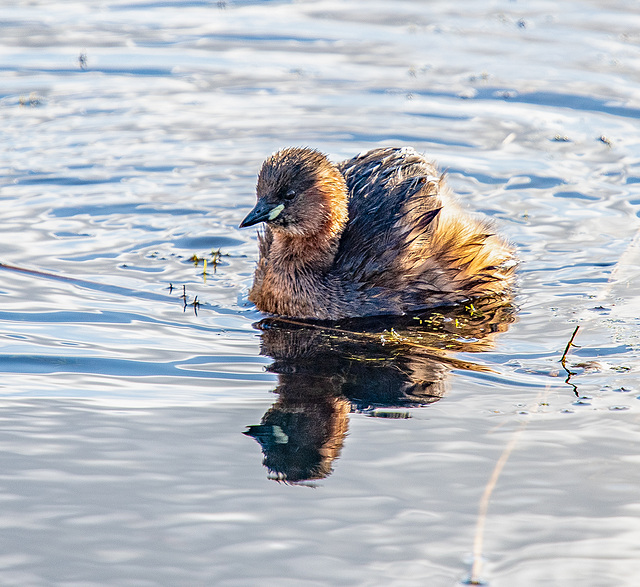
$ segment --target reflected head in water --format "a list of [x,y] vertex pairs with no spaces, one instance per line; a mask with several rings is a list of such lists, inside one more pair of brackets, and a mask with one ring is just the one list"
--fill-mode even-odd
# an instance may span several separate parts
[[257,425],[250,426],[245,433],[259,442],[271,478],[292,483],[321,479],[331,474],[333,461],[338,458],[347,432],[349,413],[358,412],[376,416],[382,411],[423,406],[437,401],[445,395],[447,375],[450,369],[488,370],[480,365],[456,359],[450,355],[451,351],[477,352],[491,348],[495,335],[506,330],[514,318],[514,309],[508,298],[491,298],[471,304],[447,308],[411,316],[345,320],[337,323],[307,322],[282,318],[267,318],[256,325],[261,332],[261,353],[274,359],[268,370],[278,374],[277,400]]

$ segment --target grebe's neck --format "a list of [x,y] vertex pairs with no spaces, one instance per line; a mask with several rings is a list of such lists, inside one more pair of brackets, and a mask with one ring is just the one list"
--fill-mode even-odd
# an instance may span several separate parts
[[297,271],[303,270],[320,275],[325,273],[332,265],[338,249],[339,242],[348,220],[348,198],[346,185],[344,179],[338,170],[334,168],[335,173],[325,176],[313,186],[307,196],[315,205],[307,211],[308,217],[300,223],[297,230],[273,228],[273,242],[270,253],[270,260],[273,270],[286,270],[287,267]]
[[281,315],[305,318],[330,319],[331,315],[328,305],[337,295],[339,287],[328,275],[338,250],[340,240],[348,219],[346,186],[341,175],[338,184],[340,191],[334,189],[327,193],[328,182],[312,189],[319,189],[316,208],[309,211],[309,227],[313,223],[316,228],[312,231],[296,231],[271,228],[273,239],[266,258],[260,285],[253,290],[250,297],[263,311]]

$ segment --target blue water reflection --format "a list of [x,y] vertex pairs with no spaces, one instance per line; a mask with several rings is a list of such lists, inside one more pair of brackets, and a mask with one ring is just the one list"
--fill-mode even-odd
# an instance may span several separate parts
[[[0,507],[2,583],[10,585],[301,585],[451,585],[467,575],[481,496],[497,462],[512,447],[492,495],[484,534],[485,577],[491,585],[636,585],[638,576],[637,455],[640,278],[637,14],[626,2],[475,2],[251,1],[56,3],[40,0],[3,5],[0,21],[1,213],[0,253],[0,457],[3,497]],[[370,340],[333,332],[301,334],[300,328],[266,328],[246,297],[256,260],[256,234],[236,228],[253,204],[256,173],[266,155],[289,144],[317,147],[338,161],[372,147],[410,144],[437,162],[465,208],[489,216],[518,249],[521,261],[514,317],[489,334],[465,330],[466,315],[442,315],[441,330],[370,328]],[[421,335],[429,351],[401,346]],[[559,361],[576,326],[581,328],[563,363]]]

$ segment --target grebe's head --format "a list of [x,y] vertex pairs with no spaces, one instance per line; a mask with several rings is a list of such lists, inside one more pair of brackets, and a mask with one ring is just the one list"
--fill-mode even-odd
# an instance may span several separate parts
[[291,235],[307,237],[324,232],[333,235],[341,232],[347,218],[347,188],[343,177],[339,171],[321,152],[308,148],[287,148],[272,155],[263,164],[257,182],[257,204],[240,225],[241,228],[264,222],[274,231]]

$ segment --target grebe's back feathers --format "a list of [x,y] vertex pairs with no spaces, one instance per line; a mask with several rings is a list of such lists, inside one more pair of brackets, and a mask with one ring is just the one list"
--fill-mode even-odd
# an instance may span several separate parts
[[373,285],[386,288],[403,286],[410,287],[427,268],[428,260],[423,255],[425,244],[433,230],[430,225],[436,221],[444,204],[443,179],[434,166],[411,148],[380,148],[339,164],[338,168],[345,178],[349,192],[349,221],[342,236],[335,262],[335,268],[338,272],[351,274],[355,281],[366,287]]

